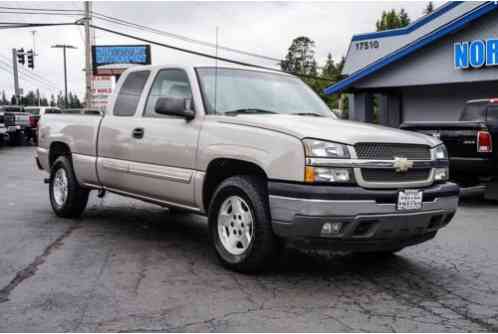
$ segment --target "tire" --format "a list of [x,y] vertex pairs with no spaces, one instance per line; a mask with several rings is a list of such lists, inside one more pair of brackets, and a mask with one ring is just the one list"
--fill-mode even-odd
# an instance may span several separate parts
[[22,133],[23,132],[17,131],[10,137],[10,145],[13,146],[21,146],[23,143],[24,134]]
[[[89,190],[82,188],[77,181],[70,160],[64,156],[60,156],[53,164],[51,168],[49,183],[49,193],[51,205],[53,210],[57,216],[65,218],[75,218],[80,216],[86,207],[88,200]],[[59,182],[63,182],[63,184],[57,183]]]
[[245,273],[255,273],[265,269],[274,259],[279,251],[278,241],[272,230],[269,206],[265,183],[263,179],[255,176],[235,176],[227,179],[218,186],[212,198],[208,212],[208,220],[211,243],[218,258],[225,267],[232,270]]

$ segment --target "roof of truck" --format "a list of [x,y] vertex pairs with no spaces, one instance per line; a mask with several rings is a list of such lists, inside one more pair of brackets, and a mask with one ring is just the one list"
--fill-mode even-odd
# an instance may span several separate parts
[[217,67],[220,69],[233,69],[248,70],[262,72],[272,73],[285,75],[289,76],[293,76],[293,75],[282,71],[278,69],[273,70],[271,69],[261,68],[249,66],[245,66],[228,64],[219,65],[217,66],[213,64],[204,63],[204,64],[195,65],[177,64],[150,65],[142,65],[134,66],[126,70],[126,72],[131,72],[143,70],[145,69],[152,70],[171,68],[191,69],[202,68],[213,68]]

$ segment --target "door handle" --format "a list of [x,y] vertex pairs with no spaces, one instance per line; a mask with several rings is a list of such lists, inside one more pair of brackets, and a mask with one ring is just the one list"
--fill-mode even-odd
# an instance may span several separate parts
[[139,139],[143,138],[144,134],[144,129],[142,128],[135,128],[132,133],[132,136],[137,139]]

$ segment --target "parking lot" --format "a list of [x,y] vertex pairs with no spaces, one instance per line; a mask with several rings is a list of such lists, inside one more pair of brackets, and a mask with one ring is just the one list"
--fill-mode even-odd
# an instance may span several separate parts
[[433,240],[404,250],[396,256],[383,259],[342,254],[334,254],[286,249],[279,263],[270,271],[257,276],[248,276],[227,271],[219,265],[208,244],[205,218],[192,215],[170,215],[166,209],[110,194],[99,200],[93,193],[86,212],[80,220],[66,220],[55,217],[50,207],[47,188],[43,181],[46,175],[35,168],[33,161],[33,147],[0,148],[0,331],[178,331],[459,331],[498,331],[498,205],[490,202],[464,202],[454,221]]

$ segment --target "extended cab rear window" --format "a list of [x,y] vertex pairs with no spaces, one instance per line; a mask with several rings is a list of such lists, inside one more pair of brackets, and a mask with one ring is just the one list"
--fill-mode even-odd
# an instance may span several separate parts
[[129,74],[126,78],[119,92],[113,111],[114,115],[119,116],[132,116],[135,114],[141,95],[150,73],[150,71],[136,71]]

